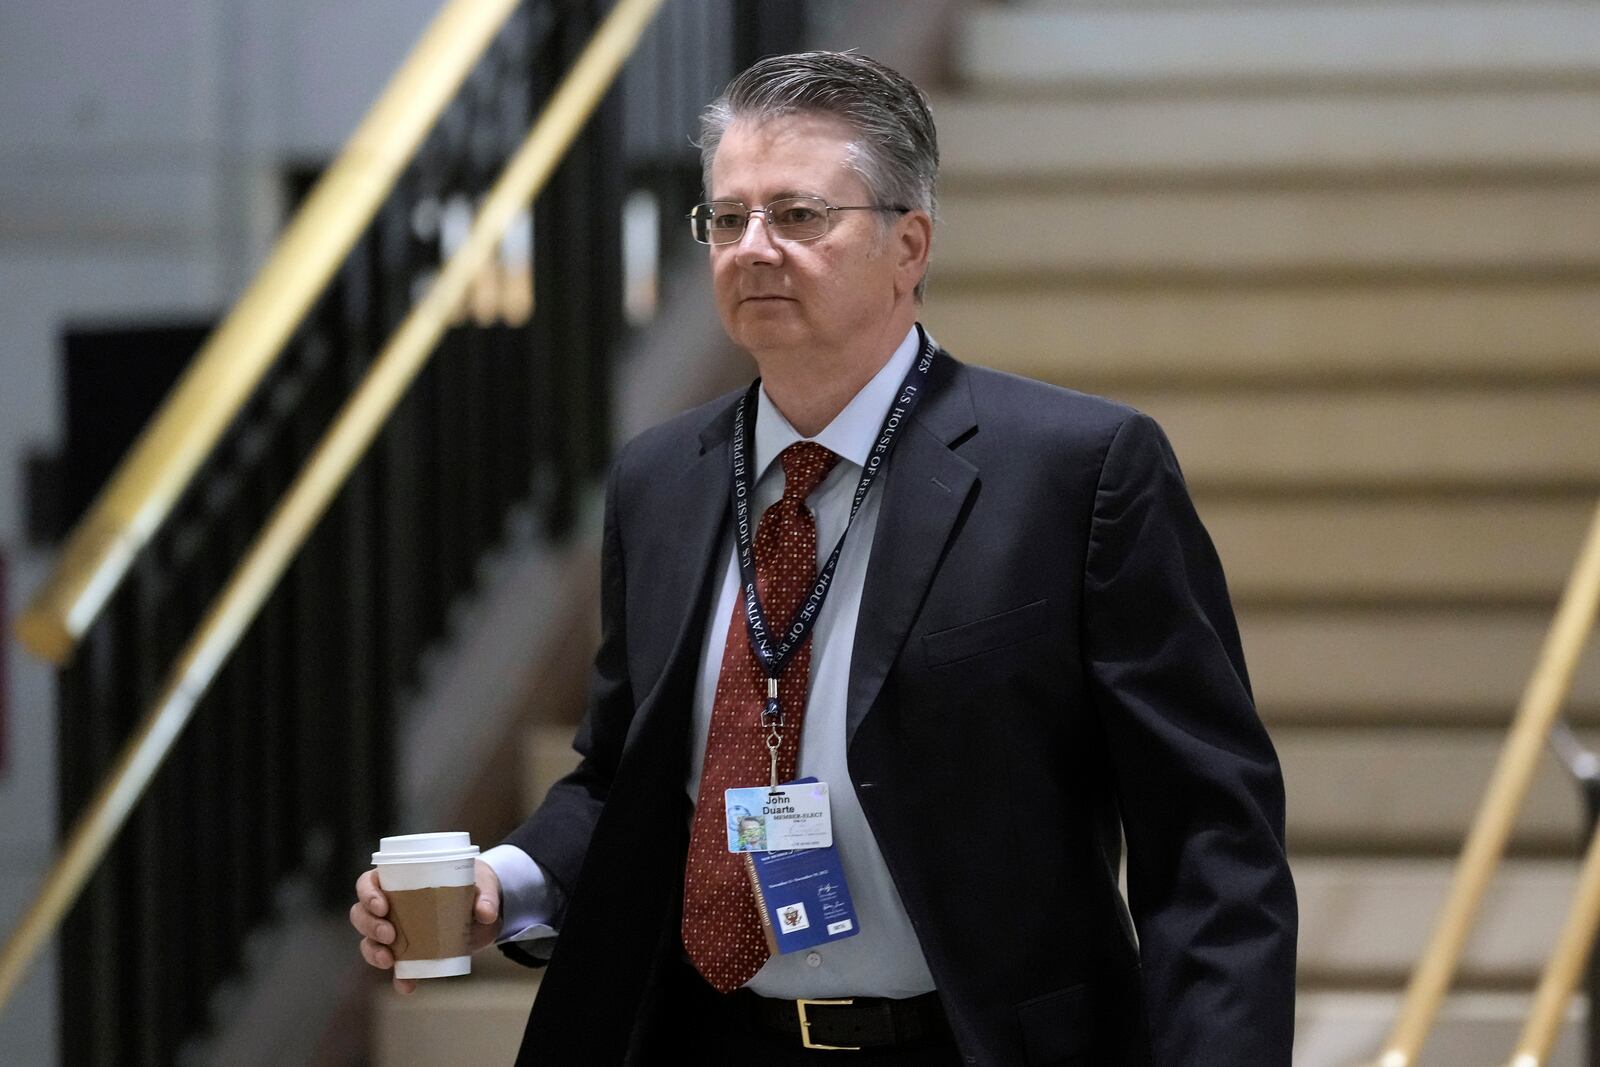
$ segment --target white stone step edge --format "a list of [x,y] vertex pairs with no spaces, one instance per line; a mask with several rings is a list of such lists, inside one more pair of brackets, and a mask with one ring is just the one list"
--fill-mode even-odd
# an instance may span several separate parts
[[[1409,975],[1426,944],[1450,885],[1455,860],[1297,857],[1291,844],[1290,862],[1299,898],[1299,965],[1305,980],[1323,984],[1382,981],[1401,982]],[[1491,886],[1463,953],[1459,981],[1531,988],[1553,950],[1576,886],[1578,859],[1507,859]]]
[[1392,283],[1283,286],[1081,288],[1069,282],[1002,288],[964,285],[960,276],[944,276],[936,259],[923,319],[940,342],[961,358],[1100,391],[1094,383],[1244,381],[1420,382],[1463,383],[1481,378],[1524,383],[1550,377],[1600,379],[1600,304],[1591,281],[1396,286]]
[[[1294,1067],[1366,1067],[1387,1037],[1400,1008],[1400,993],[1326,990],[1300,993],[1297,998]],[[1446,997],[1436,1023],[1414,1067],[1502,1067],[1509,1057],[1533,1001],[1528,993],[1462,992]],[[1570,1003],[1559,1041],[1545,1067],[1587,1067],[1581,1054],[1588,999],[1580,993]]]
[[1121,10],[990,6],[978,9],[967,18],[958,53],[958,70],[968,83],[983,86],[1113,86],[1164,81],[1235,82],[1265,79],[1315,83],[1318,79],[1532,78],[1542,74],[1600,73],[1600,12],[1589,2],[1501,4],[1430,2],[1386,4],[1339,4]]
[[1380,92],[1211,98],[1189,94],[1166,98],[1072,100],[939,97],[932,102],[941,142],[941,178],[946,190],[1014,179],[1054,182],[1089,180],[1146,183],[1195,178],[1280,176],[1379,179],[1401,173],[1593,170],[1600,166],[1600,112],[1593,89],[1521,90],[1499,89],[1406,95]]
[[[1406,848],[1424,848],[1451,856],[1458,852],[1475,817],[1505,743],[1506,730],[1491,728],[1352,727],[1282,727],[1270,730],[1282,766],[1287,798],[1289,841],[1298,849],[1378,850],[1391,854]],[[1542,758],[1512,835],[1513,844],[1571,857],[1580,849],[1587,827],[1583,794],[1565,766],[1547,751]],[[1600,733],[1588,728],[1582,739],[1592,748],[1600,745]]]
[[[1401,611],[1246,607],[1237,611],[1239,627],[1258,707],[1269,721],[1310,711],[1329,723],[1379,719],[1386,722],[1454,720],[1508,727],[1549,628],[1553,612],[1534,610],[1462,612],[1446,608]],[[1590,714],[1600,703],[1600,638],[1597,634],[1578,665],[1567,709],[1585,709]]]
[[1507,598],[1516,603],[1547,602],[1553,609],[1594,512],[1594,500],[1576,494],[1547,500],[1483,497],[1449,500],[1402,496],[1375,500],[1261,499],[1198,499],[1199,511],[1226,565],[1230,591],[1237,603],[1349,598],[1374,605],[1459,598],[1487,605]]
[[1295,488],[1421,489],[1463,486],[1489,492],[1557,485],[1589,487],[1600,484],[1600,448],[1590,447],[1600,424],[1600,387],[1552,385],[1522,389],[1446,388],[1419,390],[1345,390],[1289,389],[1260,391],[1136,390],[1115,398],[1157,418],[1170,438],[1183,469],[1196,488],[1214,485]]
[[1530,183],[1491,187],[1446,184],[1401,188],[1336,188],[992,191],[945,196],[934,247],[933,275],[963,279],[981,272],[1029,282],[1048,274],[1186,275],[1320,273],[1346,278],[1363,274],[1492,274],[1495,278],[1577,271],[1600,276],[1600,180],[1577,180],[1560,184]]

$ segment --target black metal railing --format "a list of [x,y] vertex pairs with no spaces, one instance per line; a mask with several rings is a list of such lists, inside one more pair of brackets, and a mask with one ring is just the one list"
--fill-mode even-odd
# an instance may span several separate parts
[[[513,511],[531,512],[550,537],[562,537],[609,453],[612,360],[623,338],[620,209],[630,189],[650,189],[671,219],[698,183],[698,159],[688,140],[695,108],[755,51],[795,47],[803,24],[796,3],[670,2],[621,84],[658,87],[644,109],[615,89],[491,271],[485,272],[467,308],[227,665],[62,930],[60,973],[63,1063],[150,1066],[174,1063],[184,1042],[207,1029],[212,991],[241,968],[248,934],[273,918],[283,885],[309,885],[329,911],[341,911],[378,835],[391,827],[397,706],[425,649],[442,637],[451,604],[473,589],[479,559],[503,540]],[[60,817],[65,828],[82,809],[209,604],[330,421],[440,262],[608,4],[529,0],[502,32],[277,366],[270,373],[60,677]]]

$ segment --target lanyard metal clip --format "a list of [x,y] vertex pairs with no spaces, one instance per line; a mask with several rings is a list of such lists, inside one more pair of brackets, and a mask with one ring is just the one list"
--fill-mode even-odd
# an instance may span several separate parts
[[778,697],[778,682],[776,678],[769,678],[767,697],[760,716],[760,724],[763,728],[774,729],[781,727],[784,721],[780,703]]

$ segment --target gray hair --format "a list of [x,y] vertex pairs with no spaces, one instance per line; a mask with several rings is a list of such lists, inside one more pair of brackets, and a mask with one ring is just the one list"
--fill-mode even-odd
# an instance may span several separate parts
[[[913,82],[890,68],[860,53],[817,51],[763,58],[738,75],[700,115],[700,141],[703,183],[709,197],[711,165],[726,129],[738,118],[762,122],[797,113],[819,113],[839,117],[860,135],[846,163],[861,177],[873,202],[924,211],[936,221],[938,152],[936,131],[926,97]],[[916,286],[914,297],[920,304],[926,288],[926,276]],[[884,215],[881,224],[887,234],[890,216]]]

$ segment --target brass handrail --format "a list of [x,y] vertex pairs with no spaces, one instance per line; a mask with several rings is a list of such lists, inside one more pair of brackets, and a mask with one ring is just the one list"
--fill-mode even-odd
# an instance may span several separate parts
[[252,545],[170,671],[161,692],[77,822],[37,897],[0,953],[0,1008],[4,1007],[29,963],[63,918],[186,725],[198,701],[447,329],[477,273],[488,263],[510,223],[538,193],[614,79],[663,0],[618,0],[564,79],[482,205],[466,239],[384,347]]
[[1531,1008],[1510,1063],[1510,1067],[1543,1067],[1557,1039],[1572,992],[1583,975],[1600,921],[1600,833],[1595,833],[1591,839],[1568,916],[1557,941],[1555,950],[1544,971]]
[[64,666],[125,576],[136,555],[160,527],[186,487],[357,241],[442,112],[520,0],[448,0],[284,231],[263,266],[220,325],[212,333],[69,538],[49,578],[16,623],[20,643],[40,658]]
[[1492,777],[1458,861],[1450,892],[1439,914],[1432,935],[1407,988],[1397,1020],[1374,1067],[1411,1067],[1433,1024],[1490,881],[1504,853],[1518,810],[1527,795],[1547,738],[1565,700],[1600,605],[1600,510],[1598,506],[1515,716]]

